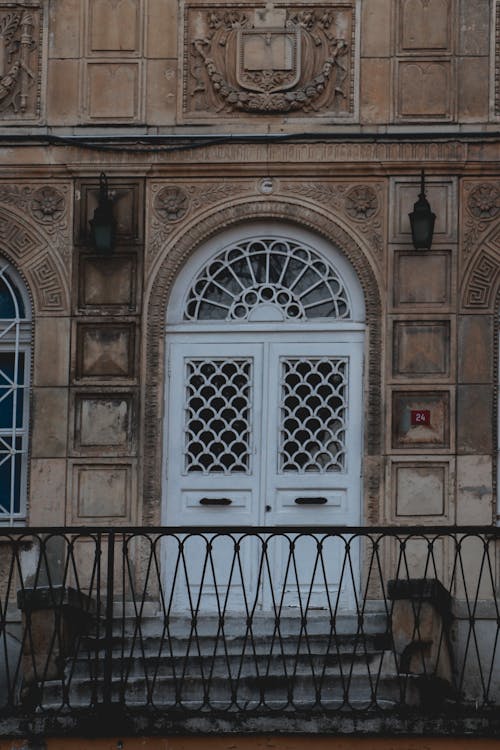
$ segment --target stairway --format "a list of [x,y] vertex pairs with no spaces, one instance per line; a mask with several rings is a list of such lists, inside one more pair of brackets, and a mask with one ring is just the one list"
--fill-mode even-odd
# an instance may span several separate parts
[[368,710],[372,708],[391,708],[402,701],[401,690],[408,690],[407,675],[398,678],[385,615],[377,612],[367,614],[359,622],[357,617],[346,615],[338,616],[331,622],[323,611],[309,613],[305,622],[293,614],[281,615],[277,626],[274,618],[268,615],[257,615],[247,624],[240,616],[226,616],[222,623],[217,616],[206,615],[196,621],[180,615],[165,620],[159,617],[128,618],[114,623],[110,660],[106,663],[107,647],[100,631],[82,638],[74,655],[66,660],[63,679],[45,683],[40,697],[41,708],[87,708],[103,701],[106,669],[112,676],[108,688],[112,701],[137,709],[145,707],[191,712],[256,712],[310,710]]

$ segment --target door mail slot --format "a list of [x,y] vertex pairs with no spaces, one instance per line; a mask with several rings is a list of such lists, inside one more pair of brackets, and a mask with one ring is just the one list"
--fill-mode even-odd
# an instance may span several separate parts
[[295,498],[295,503],[301,505],[321,505],[327,503],[327,497],[316,497],[299,497]]
[[228,498],[220,497],[202,497],[199,502],[201,505],[208,506],[227,506],[232,504],[232,500]]

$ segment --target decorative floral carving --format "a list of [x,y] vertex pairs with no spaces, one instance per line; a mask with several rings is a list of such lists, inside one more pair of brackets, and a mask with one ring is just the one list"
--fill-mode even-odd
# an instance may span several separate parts
[[376,189],[370,186],[348,185],[340,183],[313,183],[291,182],[284,185],[284,189],[301,196],[323,204],[329,208],[334,209],[339,213],[345,213],[351,218],[359,222],[358,229],[367,236],[370,246],[375,252],[376,259],[381,260],[384,246],[382,221],[378,214],[380,210],[380,199]]
[[470,255],[485,233],[491,226],[490,222],[500,216],[500,183],[495,182],[475,184],[466,182],[464,188],[466,197],[465,204],[467,208],[463,230],[463,238],[462,245],[465,256]]
[[34,8],[29,10],[20,8],[18,11],[10,9],[0,10],[0,37],[3,43],[0,47],[0,100],[0,113],[6,113],[6,116],[26,116],[31,117],[38,114],[39,105],[37,87],[39,75],[38,46],[37,39],[40,34],[40,11]]
[[346,196],[345,203],[346,212],[353,218],[357,220],[365,220],[373,216],[378,210],[378,201],[376,193],[371,187],[364,186],[360,186],[350,189]]
[[250,8],[227,11],[217,7],[203,13],[197,9],[195,22],[188,14],[187,26],[191,37],[186,43],[186,49],[191,50],[185,107],[195,113],[213,111],[260,113],[301,111],[306,112],[327,110],[346,115],[351,113],[350,79],[351,67],[350,29],[352,24],[352,10],[339,7],[334,10],[325,7],[317,9],[266,10]]
[[484,220],[492,219],[500,212],[500,192],[494,184],[481,184],[474,188],[471,192],[468,199],[468,208],[471,214],[477,218]]
[[168,185],[163,187],[155,184],[152,189],[154,196],[152,202],[154,215],[151,226],[151,240],[148,245],[148,259],[152,260],[160,250],[175,228],[175,224],[186,216],[188,208],[198,209],[204,206],[230,201],[237,193],[251,190],[250,183],[234,183],[220,182],[176,186]]
[[183,218],[189,207],[189,202],[187,194],[183,189],[176,186],[166,186],[155,196],[154,203],[154,209],[158,217],[167,222],[176,222]]
[[65,209],[65,203],[64,196],[57,190],[49,186],[37,189],[34,193],[30,208],[33,216],[42,223],[50,223],[59,220],[63,214]]
[[50,239],[52,247],[58,251],[61,257],[67,261],[70,256],[71,239],[69,233],[67,211],[68,203],[67,198],[68,186],[60,185],[58,189],[47,185],[27,187],[19,187],[15,185],[3,184],[0,188],[0,204],[5,204],[14,207],[16,211],[26,214],[30,214],[37,223],[43,225],[43,230]]

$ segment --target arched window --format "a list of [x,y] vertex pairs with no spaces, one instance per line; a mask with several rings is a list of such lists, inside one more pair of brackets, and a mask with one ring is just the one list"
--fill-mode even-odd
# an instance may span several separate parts
[[31,342],[31,310],[28,296],[21,278],[5,259],[0,258],[0,525],[11,525],[24,520],[26,515],[28,435],[29,415],[29,389]]

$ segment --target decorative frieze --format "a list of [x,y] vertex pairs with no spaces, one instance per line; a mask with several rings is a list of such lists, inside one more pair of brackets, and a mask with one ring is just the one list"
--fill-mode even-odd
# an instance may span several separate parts
[[13,119],[20,120],[37,118],[40,112],[40,89],[42,36],[42,10],[39,2],[22,3],[18,2],[0,8],[0,118],[9,120]]
[[192,5],[187,8],[185,18],[184,111],[189,117],[234,116],[247,114],[322,113],[341,117],[352,116],[354,106],[352,93],[354,46],[354,8],[345,5],[295,6],[276,9],[269,3],[265,8],[245,5],[223,6]]

